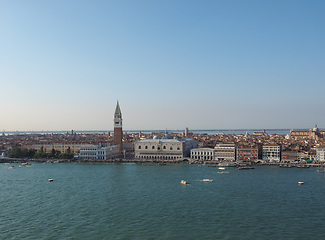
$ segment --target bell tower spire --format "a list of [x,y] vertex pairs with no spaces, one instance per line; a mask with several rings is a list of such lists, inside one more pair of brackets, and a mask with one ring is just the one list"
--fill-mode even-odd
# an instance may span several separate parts
[[123,144],[122,139],[123,141],[122,121],[122,115],[121,110],[119,105],[119,101],[117,99],[117,103],[114,115],[114,144],[119,145],[120,147],[120,153],[122,153],[123,149]]

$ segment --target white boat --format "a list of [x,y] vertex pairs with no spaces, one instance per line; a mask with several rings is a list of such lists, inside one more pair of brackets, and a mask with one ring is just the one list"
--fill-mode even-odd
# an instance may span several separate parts
[[227,168],[223,167],[219,167],[218,169],[221,170],[225,170]]
[[208,182],[213,182],[213,179],[204,179],[201,181]]
[[15,167],[13,166],[9,166],[8,169],[15,169]]
[[300,185],[304,184],[304,182],[298,182],[299,186]]
[[48,179],[49,182],[52,182],[54,180],[52,179]]

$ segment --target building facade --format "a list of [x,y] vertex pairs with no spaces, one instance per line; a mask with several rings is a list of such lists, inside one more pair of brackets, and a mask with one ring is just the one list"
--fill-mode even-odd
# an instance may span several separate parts
[[35,149],[37,150],[43,148],[43,151],[49,153],[54,149],[54,150],[59,151],[62,153],[66,152],[69,150],[74,153],[77,154],[79,153],[81,148],[87,146],[92,145],[90,144],[86,144],[68,143],[53,143],[51,144],[41,144],[25,145],[24,148],[29,149]]
[[325,134],[325,131],[320,131],[316,124],[315,127],[313,129],[309,129],[308,131],[295,130],[291,130],[290,133],[290,137],[294,139],[313,139],[318,140],[324,138]]
[[192,160],[203,161],[210,161],[214,160],[214,149],[210,148],[195,148],[191,150],[191,158]]
[[115,145],[119,145],[120,153],[122,153],[123,149],[123,138],[122,121],[122,115],[121,111],[118,100],[117,103],[114,115],[114,143]]
[[264,161],[275,162],[279,162],[281,159],[281,146],[279,145],[274,144],[270,144],[268,145],[263,145],[262,150],[262,158]]
[[119,155],[120,147],[119,145],[114,145],[103,147],[96,145],[88,145],[90,146],[85,146],[80,148],[80,153],[79,157],[82,159],[87,160],[108,160],[116,157]]
[[237,152],[236,160],[252,160],[261,159],[262,157],[262,150],[261,146],[238,146],[236,150]]
[[317,156],[316,158],[318,162],[325,162],[325,147],[321,147],[323,148],[317,148],[316,151]]
[[223,143],[221,144],[216,144],[216,146],[214,148],[214,159],[218,161],[235,161],[236,159],[236,145],[234,144],[227,144]]
[[163,138],[161,139],[157,136],[155,136],[154,139],[148,139],[136,141],[134,146],[135,152],[135,159],[152,160],[164,160],[179,161],[190,155],[190,151],[193,147],[197,146],[197,142],[192,139],[173,139]]
[[282,151],[281,154],[281,161],[284,162],[293,162],[298,160],[298,151]]

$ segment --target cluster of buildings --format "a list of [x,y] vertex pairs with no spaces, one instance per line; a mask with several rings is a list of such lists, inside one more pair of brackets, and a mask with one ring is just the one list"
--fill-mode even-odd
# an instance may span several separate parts
[[[325,148],[325,131],[320,131],[316,125],[314,128],[307,131],[290,131],[290,135],[281,135],[275,134],[270,136],[265,131],[261,132],[257,132],[250,136],[248,134],[231,136],[232,135],[222,136],[217,136],[220,137],[214,140],[218,142],[224,140],[228,141],[233,143],[218,143],[213,147],[206,147],[194,149],[191,150],[191,159],[198,161],[212,162],[229,161],[262,161],[271,163],[274,162],[283,162],[287,163],[294,162],[325,162],[324,154]],[[207,136],[206,142],[209,144],[213,143],[212,136]]]
[[268,134],[264,131],[251,134],[216,134],[212,135],[195,133],[189,132],[187,128],[181,133],[158,133],[144,134],[140,132],[134,133],[123,133],[122,124],[122,114],[118,100],[114,114],[114,133],[85,133],[77,134],[73,132],[65,134],[33,134],[0,136],[0,153],[10,152],[10,148],[17,147],[32,149],[42,149],[46,152],[51,152],[53,149],[57,151],[64,152],[69,151],[74,152],[76,157],[88,161],[104,161],[122,158],[129,160],[148,161],[156,161],[177,162],[185,160],[189,160],[195,162],[225,162],[244,161],[287,162],[302,161],[325,162],[325,131],[319,130],[317,126],[307,131],[291,131],[290,134]]
[[248,161],[252,161],[261,160],[271,162],[279,162],[281,159],[281,146],[273,144],[266,145],[246,146],[238,146],[235,144],[223,143],[219,143],[213,148],[196,148],[191,150],[191,158],[192,160],[208,162],[233,162],[237,160]]

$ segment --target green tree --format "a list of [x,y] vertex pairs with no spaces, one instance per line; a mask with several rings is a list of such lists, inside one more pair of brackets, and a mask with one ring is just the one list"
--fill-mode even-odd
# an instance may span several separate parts
[[21,148],[16,147],[16,148],[11,149],[9,156],[9,157],[14,158],[21,158],[22,156],[22,152]]
[[42,149],[38,149],[35,154],[34,157],[37,158],[44,158],[48,157],[48,154],[45,153],[43,149],[43,147],[40,148]]

